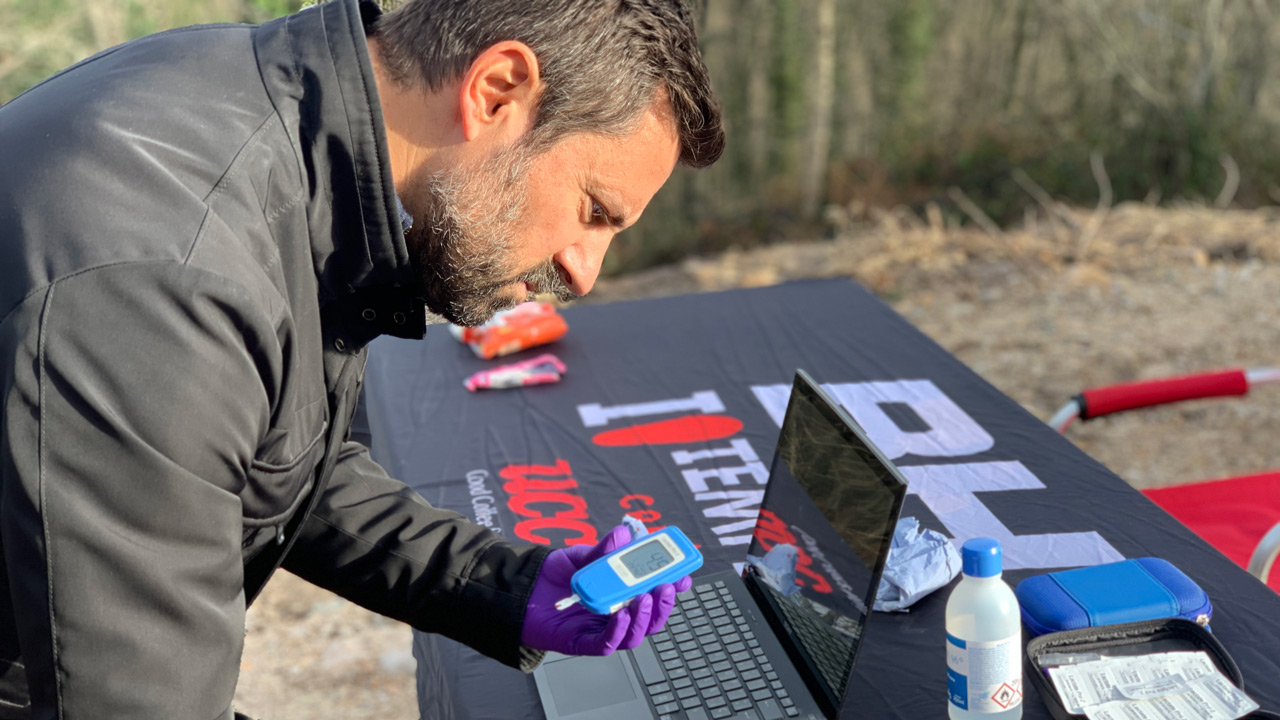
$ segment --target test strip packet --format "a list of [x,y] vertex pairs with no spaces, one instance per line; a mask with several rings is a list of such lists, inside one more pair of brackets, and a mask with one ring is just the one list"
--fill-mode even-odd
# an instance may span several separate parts
[[1231,720],[1259,707],[1223,676],[1206,653],[1197,651],[1160,653],[1140,656],[1113,657],[1077,664],[1050,668],[1049,674],[1068,712],[1084,715],[1092,720],[1159,720],[1192,717],[1220,720]]

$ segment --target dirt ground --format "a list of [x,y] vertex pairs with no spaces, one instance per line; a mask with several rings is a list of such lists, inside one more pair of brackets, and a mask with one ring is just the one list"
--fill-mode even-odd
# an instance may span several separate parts
[[[1279,366],[1280,210],[1226,211],[1191,206],[1165,210],[1132,203],[1101,213],[1053,207],[1029,215],[1025,227],[1002,232],[953,227],[941,210],[879,212],[858,207],[828,209],[832,239],[725,253],[601,282],[588,301],[602,302],[770,284],[808,277],[852,277],[872,289],[920,329],[1042,420],[1084,387],[1233,366]],[[409,631],[281,572],[250,611],[237,704],[241,711],[266,720],[417,718]],[[1280,468],[1280,445],[1272,440],[1280,419],[1280,385],[1263,386],[1245,398],[1191,402],[1077,424],[1067,432],[1071,440],[1135,486],[1145,488]]]

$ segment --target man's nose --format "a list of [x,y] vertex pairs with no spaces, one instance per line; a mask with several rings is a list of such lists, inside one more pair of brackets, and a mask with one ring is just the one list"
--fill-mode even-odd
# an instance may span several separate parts
[[555,256],[555,260],[568,276],[565,280],[570,290],[580,296],[588,293],[593,287],[598,277],[602,262],[614,234],[601,234],[593,233],[577,243],[566,248]]

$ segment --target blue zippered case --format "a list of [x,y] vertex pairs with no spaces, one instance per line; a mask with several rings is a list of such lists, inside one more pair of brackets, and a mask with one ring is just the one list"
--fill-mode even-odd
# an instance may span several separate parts
[[1015,590],[1024,624],[1032,636],[1068,630],[1162,618],[1180,617],[1207,627],[1212,614],[1212,606],[1207,593],[1175,566],[1161,558],[1147,557],[1029,577],[1020,582]]

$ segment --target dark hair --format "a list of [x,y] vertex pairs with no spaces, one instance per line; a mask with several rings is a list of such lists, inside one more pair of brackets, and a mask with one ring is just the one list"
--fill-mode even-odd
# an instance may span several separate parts
[[634,127],[661,87],[665,87],[680,140],[680,163],[700,169],[718,160],[725,143],[720,107],[698,48],[692,15],[682,0],[410,0],[380,18],[370,32],[377,37],[385,67],[395,82],[438,90],[461,77],[482,51],[505,39],[526,43],[538,57],[544,84],[529,141],[535,150],[544,148],[574,132],[623,133]]

